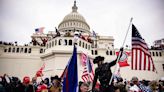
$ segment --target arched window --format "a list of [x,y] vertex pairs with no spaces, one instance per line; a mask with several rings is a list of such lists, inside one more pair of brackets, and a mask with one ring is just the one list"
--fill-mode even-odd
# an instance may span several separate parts
[[28,53],[31,53],[31,48],[29,48]]
[[59,39],[58,45],[62,45],[61,44],[62,39]]
[[23,52],[23,48],[22,47],[20,53]]
[[82,47],[84,48],[84,43],[83,41]]
[[94,50],[91,50],[92,56],[94,54],[93,51]]
[[115,51],[113,51],[113,55],[115,55]]
[[15,48],[14,49],[13,47],[12,52],[15,52]]
[[69,45],[72,45],[72,40],[69,40]]
[[95,55],[99,54],[98,53],[97,49],[96,51],[95,49]]
[[110,55],[112,55],[112,51],[110,51]]
[[153,51],[153,56],[155,56],[154,52]]
[[8,52],[11,52],[11,47],[9,47]]
[[81,41],[79,41],[79,46],[81,46]]
[[88,50],[90,50],[90,45],[88,45]]
[[158,52],[156,52],[156,56],[158,56]]
[[85,44],[85,48],[87,49],[87,44]]
[[43,53],[43,49],[41,47],[40,52],[41,53]]
[[48,50],[48,44],[47,42],[46,47]]
[[161,52],[159,52],[159,56],[162,56]]
[[109,55],[109,51],[107,49],[106,54],[107,55]]
[[19,48],[17,48],[16,52],[18,53],[19,52]]
[[49,48],[51,48],[51,41],[49,44]]
[[57,45],[57,40],[55,40],[55,45]]
[[4,49],[4,52],[7,52],[7,49]]
[[52,41],[52,47],[54,47],[54,41]]
[[27,49],[26,47],[24,53],[27,53]]
[[67,45],[67,39],[64,40],[64,45]]

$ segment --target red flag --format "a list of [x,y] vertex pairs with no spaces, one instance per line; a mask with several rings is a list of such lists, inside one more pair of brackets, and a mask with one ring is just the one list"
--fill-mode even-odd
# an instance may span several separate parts
[[36,77],[42,77],[43,75],[43,71],[45,67],[45,63],[44,62],[42,66],[36,73]]
[[138,31],[134,25],[132,25],[132,54],[131,65],[131,69],[134,70],[145,70],[152,71],[156,71],[153,60],[149,51],[149,49],[144,39],[143,39]]
[[[130,52],[123,52],[121,57],[118,63],[119,63],[119,66],[122,67],[129,66],[128,61],[127,63],[128,57],[129,55],[130,57]],[[116,52],[117,57],[119,54],[119,52]]]

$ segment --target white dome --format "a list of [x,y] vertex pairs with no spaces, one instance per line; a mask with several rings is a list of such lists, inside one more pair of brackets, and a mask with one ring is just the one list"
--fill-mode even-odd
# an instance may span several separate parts
[[88,32],[86,33],[90,32],[90,30],[89,32],[90,28],[86,21],[85,20],[85,19],[82,15],[77,12],[78,7],[76,6],[76,2],[74,2],[74,6],[72,8],[72,12],[65,16],[63,20],[59,25],[58,27],[59,31],[72,30],[76,29],[77,30],[85,32]]
[[71,12],[71,13],[65,16],[62,22],[74,20],[76,21],[80,21],[86,23],[86,22],[83,16],[77,12]]

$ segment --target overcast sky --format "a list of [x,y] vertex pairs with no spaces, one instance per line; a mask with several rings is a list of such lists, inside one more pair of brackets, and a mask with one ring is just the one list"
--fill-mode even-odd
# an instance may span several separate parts
[[[114,43],[115,47],[118,48],[121,46],[127,30],[129,23],[131,17],[134,17],[133,22],[149,46],[152,45],[154,40],[160,39],[164,38],[164,0],[77,0],[78,12],[83,15],[87,22],[90,26],[91,30],[93,30],[100,35],[109,36],[113,36],[115,40]],[[44,32],[53,31],[63,19],[65,15],[66,15],[72,11],[71,6],[72,8],[74,0],[0,0],[0,40],[10,42],[18,41],[18,44],[30,43],[31,39],[31,35],[35,32],[35,28],[41,27],[45,27]],[[131,31],[129,31],[127,39],[125,44],[130,45],[131,37]]]

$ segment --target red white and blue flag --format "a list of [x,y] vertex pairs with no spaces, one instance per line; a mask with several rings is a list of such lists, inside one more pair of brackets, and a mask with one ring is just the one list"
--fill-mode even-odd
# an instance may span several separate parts
[[92,82],[94,78],[94,74],[92,64],[89,58],[86,54],[82,53],[81,54],[81,63],[84,69],[81,77],[84,82],[92,81],[90,82]]
[[36,35],[37,34],[40,33],[38,34],[43,34],[44,27],[39,27],[41,28],[36,28],[35,31]]
[[153,60],[149,51],[149,49],[145,41],[141,36],[136,27],[132,24],[132,54],[131,65],[131,69],[134,70],[143,70],[154,71],[156,70],[154,64]]
[[65,69],[64,71],[64,75],[62,84],[63,84],[62,88],[63,92],[78,92],[78,74],[77,59],[77,49],[75,45],[74,46],[73,53],[71,58],[69,62],[68,63],[68,64]]

